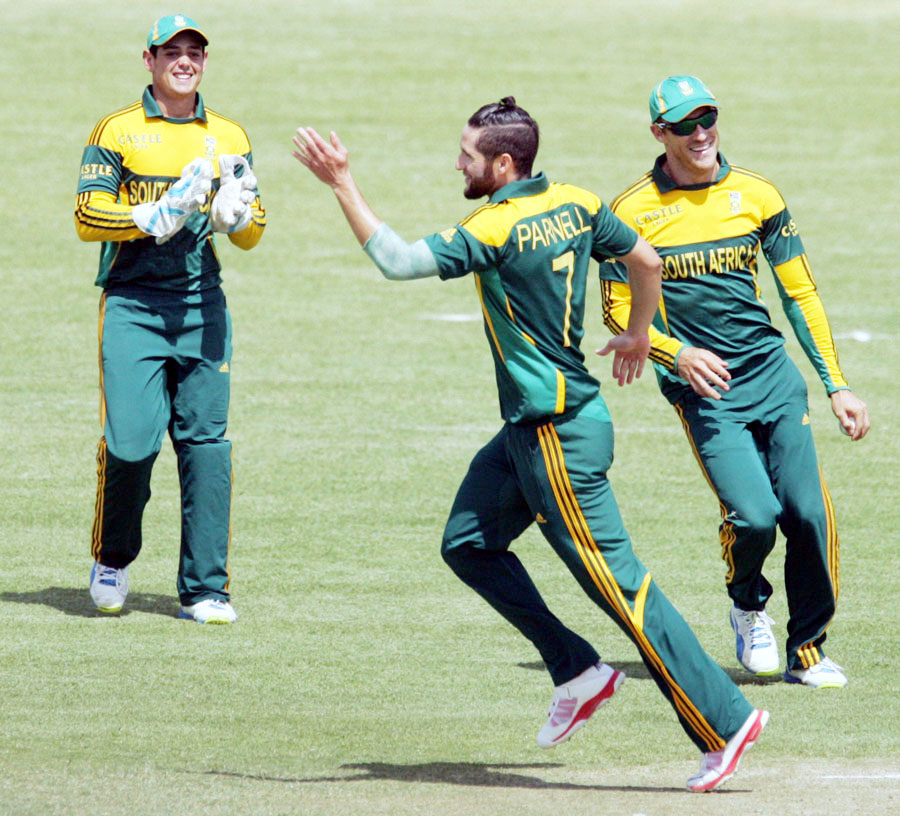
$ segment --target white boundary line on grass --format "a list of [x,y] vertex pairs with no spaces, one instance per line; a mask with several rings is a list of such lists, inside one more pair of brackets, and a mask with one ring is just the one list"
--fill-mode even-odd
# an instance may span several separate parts
[[482,320],[482,315],[479,313],[469,313],[465,314],[455,313],[427,313],[422,315],[422,319],[450,322],[477,322]]
[[864,780],[900,779],[900,773],[891,773],[887,774],[857,774],[835,775],[825,775],[818,777],[821,779],[846,780],[856,780],[854,779]]
[[896,338],[897,334],[883,333],[873,333],[865,329],[857,329],[846,332],[838,333],[834,335],[835,339],[848,340],[854,340],[860,342],[867,343],[874,340],[891,340]]

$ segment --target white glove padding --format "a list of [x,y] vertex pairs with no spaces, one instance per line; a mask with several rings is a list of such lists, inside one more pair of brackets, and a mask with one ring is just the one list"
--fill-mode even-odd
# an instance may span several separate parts
[[[216,232],[232,233],[240,231],[247,227],[253,217],[250,205],[256,197],[257,180],[246,158],[240,155],[223,154],[219,156],[220,178],[220,187],[213,200],[210,211],[211,229]],[[239,165],[243,166],[243,173],[238,179],[235,175],[235,168]]]
[[157,202],[136,205],[132,210],[132,216],[135,223],[143,232],[156,237],[156,244],[164,243],[182,228],[190,215],[203,205],[211,188],[214,170],[210,161],[204,158],[196,158],[183,169],[181,176]]

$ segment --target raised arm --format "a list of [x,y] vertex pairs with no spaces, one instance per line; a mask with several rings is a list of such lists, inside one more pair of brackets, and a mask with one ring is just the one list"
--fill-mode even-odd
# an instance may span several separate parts
[[434,256],[423,239],[409,244],[378,218],[363,196],[350,173],[348,152],[335,132],[330,132],[330,143],[325,141],[313,128],[300,127],[293,139],[296,149],[291,152],[297,160],[306,167],[321,181],[331,187],[353,232],[364,249],[386,278],[393,280],[410,280],[438,275],[439,271]]
[[349,153],[335,132],[330,132],[330,143],[325,141],[312,127],[300,127],[293,139],[296,148],[291,154],[321,181],[331,187],[349,224],[360,244],[364,246],[382,222],[374,213],[354,181],[349,168]]

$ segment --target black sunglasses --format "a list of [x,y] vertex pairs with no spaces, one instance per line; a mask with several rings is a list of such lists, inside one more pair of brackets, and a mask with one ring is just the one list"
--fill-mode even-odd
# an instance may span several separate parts
[[661,121],[656,123],[661,129],[668,130],[678,136],[687,136],[692,134],[698,125],[705,129],[709,129],[716,123],[718,115],[718,110],[714,108],[697,117],[686,119],[673,123]]

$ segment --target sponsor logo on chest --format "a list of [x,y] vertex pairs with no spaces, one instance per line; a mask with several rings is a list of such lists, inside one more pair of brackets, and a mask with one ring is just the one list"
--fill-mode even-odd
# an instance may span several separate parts
[[666,223],[683,212],[682,206],[679,202],[672,205],[661,207],[635,215],[634,220],[638,227],[659,226]]
[[144,149],[154,145],[162,144],[162,133],[136,133],[134,134],[121,134],[118,138],[118,143],[123,146],[128,146],[134,149]]

